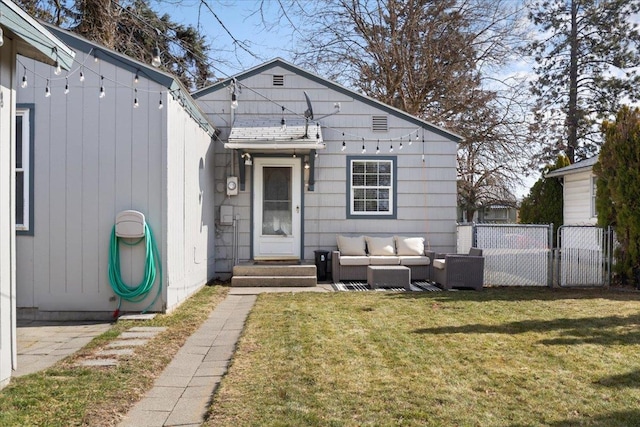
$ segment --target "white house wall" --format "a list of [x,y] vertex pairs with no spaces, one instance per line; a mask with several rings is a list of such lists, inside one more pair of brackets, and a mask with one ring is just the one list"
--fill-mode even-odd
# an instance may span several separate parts
[[[70,92],[64,96],[65,77],[54,76],[53,68],[23,58],[19,60],[27,67],[28,88],[18,88],[18,104],[35,104],[33,119],[35,124],[34,209],[33,235],[17,236],[18,253],[17,278],[18,307],[38,309],[40,318],[50,311],[55,318],[61,311],[71,318],[78,311],[83,318],[93,311],[98,318],[112,312],[118,305],[108,279],[109,244],[112,229],[117,212],[133,209],[143,213],[156,239],[165,273],[162,295],[149,310],[160,311],[182,300],[193,291],[193,284],[207,282],[206,270],[197,280],[191,275],[188,283],[180,283],[181,278],[187,278],[185,264],[169,254],[168,225],[183,220],[183,198],[172,199],[173,191],[167,189],[168,183],[181,178],[184,166],[167,156],[185,156],[178,147],[194,143],[201,152],[204,141],[210,139],[205,131],[188,123],[193,122],[178,104],[167,99],[167,88],[140,75],[137,96],[140,106],[134,109],[133,73],[104,61],[94,62],[93,57],[79,51],[76,60],[83,64],[84,82],[79,82],[77,69],[69,78]],[[144,244],[132,248],[120,245],[122,278],[126,283],[134,285],[140,283],[144,270]],[[156,291],[155,286],[149,297],[139,304],[123,303],[123,310],[138,311],[147,307]],[[105,97],[99,98],[100,76],[104,77]],[[51,96],[45,99],[46,78],[50,78]],[[160,95],[166,108],[157,108]],[[203,240],[197,250],[202,251]]]
[[13,129],[15,93],[13,89],[15,58],[15,49],[13,43],[6,37],[5,42],[0,48],[0,110],[0,389],[9,383],[16,356],[15,319],[14,311],[15,299],[15,240],[13,231],[15,227],[14,207],[14,170],[12,166],[15,158],[14,147],[14,133]]
[[210,137],[194,122],[177,101],[169,97],[168,108],[171,119],[168,129],[169,139],[167,165],[168,176],[167,189],[168,205],[167,226],[167,299],[168,307],[174,307],[185,299],[207,282],[214,275],[214,208],[212,203],[213,197],[213,152]]
[[[389,138],[395,139],[418,130],[418,125],[361,101],[346,93],[331,89],[317,81],[295,74],[283,67],[276,67],[255,75],[239,79],[242,89],[238,96],[238,107],[234,113],[238,116],[281,116],[281,109],[272,100],[301,115],[307,108],[303,92],[307,92],[312,102],[315,118],[334,112],[334,104],[340,102],[341,112],[321,120],[323,138],[328,149],[318,151],[319,155],[315,161],[316,173],[315,191],[304,189],[304,260],[313,260],[315,249],[336,249],[336,234],[400,235],[425,236],[429,248],[440,252],[455,251],[456,235],[456,143],[441,134],[425,130],[422,144],[423,131],[420,129],[418,141],[405,139],[401,151],[398,140],[393,141],[395,151],[389,154]],[[397,220],[346,219],[346,196],[347,156],[361,156],[362,141],[350,135],[365,138],[367,156],[375,155],[376,143],[380,140],[381,155],[397,155]],[[217,209],[222,205],[233,206],[238,228],[238,257],[240,261],[251,259],[250,209],[251,203],[251,167],[246,167],[246,188],[236,196],[227,197],[224,189],[227,175],[238,176],[236,153],[225,149],[222,142],[217,142],[215,176],[217,187],[215,203]],[[225,142],[230,128],[230,93],[226,87],[200,96],[196,94],[196,100],[221,132],[220,139]],[[217,224],[216,239],[216,271],[221,274],[231,272],[233,261],[233,226]],[[371,127],[372,115],[388,115],[389,132],[372,132]],[[284,75],[285,87],[272,87],[273,74]],[[342,152],[343,131],[348,148]],[[309,132],[312,138],[316,131],[312,125]],[[294,118],[288,111],[284,118]],[[424,164],[421,157],[424,151],[425,157]],[[305,184],[309,175],[305,171]]]
[[592,216],[591,208],[592,198],[592,172],[590,168],[589,170],[583,172],[568,174],[564,176],[563,190],[564,206],[564,225],[595,225],[597,222],[597,218]]

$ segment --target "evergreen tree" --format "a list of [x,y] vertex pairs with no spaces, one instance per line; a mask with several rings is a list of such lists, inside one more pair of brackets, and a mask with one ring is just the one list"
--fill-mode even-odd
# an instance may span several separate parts
[[161,67],[175,74],[186,87],[192,90],[206,86],[213,77],[208,61],[210,50],[203,35],[195,27],[176,24],[168,14],[160,16],[151,8],[148,1],[142,0],[15,0],[29,13],[45,21],[79,34],[92,41],[146,63],[151,63],[153,49],[158,47],[161,54]]
[[640,9],[639,0],[539,0],[532,3],[530,17],[541,31],[544,38],[531,43],[528,51],[534,55],[537,65],[535,69],[538,76],[531,89],[538,99],[536,113],[540,138],[549,141],[549,145],[543,148],[543,156],[550,158],[563,151],[572,162],[593,156],[601,143],[601,135],[596,124],[616,114],[625,98],[636,101],[640,96],[640,76],[634,68],[640,66],[640,33],[632,18]]
[[618,114],[615,122],[604,122],[602,128],[604,135],[604,141],[598,161],[594,167],[594,172],[598,178],[597,182],[596,205],[600,226],[613,225],[619,244],[616,256],[616,263],[615,267],[623,280],[631,280],[640,286],[640,109],[631,109],[627,107],[623,107]]
[[569,160],[565,155],[559,155],[555,164],[546,166],[542,172],[542,176],[532,187],[528,194],[523,200],[521,204],[519,213],[520,219],[520,223],[527,224],[546,224],[553,223],[554,226],[553,235],[555,247],[556,233],[557,229],[563,222],[563,188],[561,182],[555,178],[545,178],[546,174],[552,171],[570,165]]

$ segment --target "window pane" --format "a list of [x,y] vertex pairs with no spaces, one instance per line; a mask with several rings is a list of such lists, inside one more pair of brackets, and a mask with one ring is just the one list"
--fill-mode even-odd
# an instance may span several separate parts
[[391,163],[389,162],[381,162],[379,167],[379,171],[382,175],[382,173],[389,174],[391,173]]
[[366,192],[366,198],[369,199],[377,199],[378,197],[378,190],[376,189],[367,189]]
[[24,224],[24,172],[16,172],[16,224],[20,225]]
[[23,148],[23,134],[22,130],[23,122],[23,117],[20,115],[16,115],[16,138],[15,142],[16,158],[16,168],[21,169],[23,161],[22,162],[23,152],[22,154]]
[[357,199],[363,199],[365,195],[365,190],[363,189],[355,189],[354,192],[354,198]]
[[390,194],[388,189],[380,189],[378,195],[379,198],[389,200],[389,196]]
[[364,210],[364,201],[360,200],[355,200],[354,203],[354,211],[359,212],[363,212]]
[[375,201],[367,201],[366,204],[366,211],[369,212],[377,212],[377,202]]
[[384,175],[380,175],[379,180],[379,185],[382,186],[391,186],[391,176],[387,174],[382,174]]
[[389,201],[390,200],[380,200],[379,203],[379,211],[385,212],[389,212],[390,211],[389,206],[390,208]]
[[290,235],[292,231],[291,226],[292,222],[291,177],[291,168],[285,167],[265,167],[263,170],[263,219],[262,230],[264,235]]
[[378,184],[378,176],[376,175],[367,175],[365,185],[368,186],[377,186]]
[[352,178],[352,185],[355,186],[363,186],[364,184],[364,175],[358,174],[354,174]]
[[353,165],[353,173],[364,173],[365,169],[364,166],[364,162],[354,162]]

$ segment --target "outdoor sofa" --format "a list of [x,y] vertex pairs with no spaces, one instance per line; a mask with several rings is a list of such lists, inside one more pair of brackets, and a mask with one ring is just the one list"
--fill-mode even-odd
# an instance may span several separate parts
[[484,282],[484,258],[482,254],[482,249],[476,248],[470,248],[469,254],[437,254],[432,264],[433,268],[432,280],[438,285],[444,289],[459,288],[471,288],[477,290],[482,290]]
[[338,249],[332,252],[332,276],[334,284],[343,281],[367,281],[367,266],[407,266],[410,270],[412,281],[430,279],[430,271],[435,252],[425,250],[423,237],[407,237],[399,236],[381,237],[359,236],[347,236],[337,235],[337,242]]

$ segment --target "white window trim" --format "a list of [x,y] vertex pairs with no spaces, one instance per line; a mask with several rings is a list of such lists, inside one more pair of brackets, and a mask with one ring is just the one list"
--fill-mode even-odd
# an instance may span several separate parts
[[27,108],[16,108],[16,116],[22,116],[22,168],[16,168],[16,174],[21,171],[23,175],[23,198],[24,202],[23,211],[23,223],[16,223],[16,231],[29,231],[31,226],[30,221],[31,206],[30,205],[31,199],[30,195],[31,187],[31,172],[30,168],[31,162],[31,150],[30,152],[31,143],[30,139],[31,135],[30,113],[31,109]]
[[[396,179],[395,175],[396,171],[396,159],[390,157],[388,158],[350,158],[348,163],[349,169],[349,180],[348,211],[350,217],[355,218],[371,218],[375,217],[384,218],[395,218],[395,191]],[[369,186],[354,186],[352,182],[353,180],[353,168],[355,162],[386,162],[390,164],[391,184],[388,186],[379,186],[375,187]],[[361,188],[367,189],[376,188],[383,188],[389,190],[389,210],[384,212],[360,211],[356,211],[354,208],[354,204],[355,190]]]

